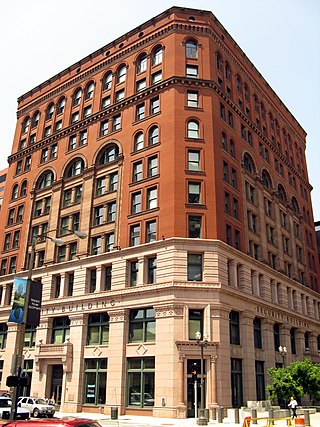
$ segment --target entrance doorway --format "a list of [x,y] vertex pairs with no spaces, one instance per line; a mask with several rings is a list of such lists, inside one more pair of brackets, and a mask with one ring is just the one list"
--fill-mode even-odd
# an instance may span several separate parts
[[[195,411],[195,391],[196,389],[197,403],[197,410],[199,410],[201,403],[201,389],[200,382],[201,384],[200,365],[200,359],[187,359],[187,373],[188,371],[187,378],[187,418],[194,418],[196,414]],[[193,368],[196,362],[198,368],[197,371],[198,375],[197,376],[197,383],[195,388],[195,382],[192,378],[191,372]],[[204,359],[204,398],[206,395],[206,362]],[[205,401],[204,406],[205,408]]]
[[56,404],[60,405],[61,403],[62,390],[63,374],[63,366],[61,365],[52,365],[51,381],[50,398],[53,397]]

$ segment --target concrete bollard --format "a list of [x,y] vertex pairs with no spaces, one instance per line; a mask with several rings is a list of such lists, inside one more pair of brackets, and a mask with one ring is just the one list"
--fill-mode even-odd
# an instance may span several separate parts
[[235,423],[238,424],[240,423],[240,415],[239,408],[235,408],[234,411]]
[[218,410],[218,423],[223,423],[224,413],[224,408],[222,407],[221,406]]
[[269,411],[270,424],[268,425],[273,426],[274,424],[274,420],[273,422],[274,414],[274,410],[271,408]]
[[[252,418],[257,418],[257,409],[251,409],[251,414]],[[253,424],[257,424],[257,420],[255,419],[253,419],[252,422]]]
[[212,408],[212,419],[215,420],[217,419],[217,408]]
[[305,410],[304,413],[305,427],[310,426],[310,415],[309,411]]

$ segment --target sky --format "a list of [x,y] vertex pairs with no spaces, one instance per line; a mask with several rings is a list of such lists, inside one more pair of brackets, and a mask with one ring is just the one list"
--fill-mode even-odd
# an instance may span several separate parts
[[7,166],[7,158],[10,154],[16,122],[17,98],[54,75],[156,15],[173,6],[178,6],[209,10],[214,14],[239,45],[301,125],[307,133],[307,160],[310,183],[313,187],[312,195],[314,214],[314,219],[320,221],[320,40],[320,0],[162,0],[158,1],[146,0],[122,0],[118,3],[105,0],[56,0],[52,2],[41,0],[12,0],[0,2],[0,54],[1,60],[0,79],[2,83],[0,109],[0,170]]

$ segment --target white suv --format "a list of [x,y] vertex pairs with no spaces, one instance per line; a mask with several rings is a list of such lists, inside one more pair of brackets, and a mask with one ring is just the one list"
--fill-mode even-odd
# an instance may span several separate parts
[[23,409],[29,411],[29,414],[34,417],[38,417],[42,415],[49,417],[53,417],[55,412],[55,408],[54,405],[48,404],[46,400],[41,398],[24,397],[20,397],[18,400],[18,407]]
[[[11,398],[0,396],[0,419],[9,419],[12,408],[12,402]],[[18,407],[17,410],[17,419],[29,419],[30,417],[30,413],[22,408]]]

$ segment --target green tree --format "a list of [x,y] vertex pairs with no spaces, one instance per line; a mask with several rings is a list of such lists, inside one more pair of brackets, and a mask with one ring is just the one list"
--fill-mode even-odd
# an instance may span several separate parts
[[267,385],[266,389],[270,400],[275,403],[288,400],[291,396],[295,396],[297,398],[301,398],[308,395],[313,403],[320,399],[320,364],[314,364],[307,358],[305,358],[300,361],[292,363],[285,368],[271,368],[268,370],[268,374],[271,380],[271,384]]

